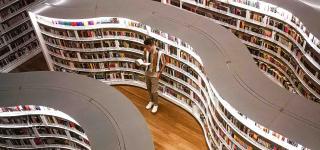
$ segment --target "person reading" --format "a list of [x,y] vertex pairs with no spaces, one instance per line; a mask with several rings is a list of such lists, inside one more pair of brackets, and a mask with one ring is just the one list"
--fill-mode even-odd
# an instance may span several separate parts
[[158,84],[159,80],[161,74],[164,69],[166,62],[163,52],[157,48],[155,44],[155,40],[151,38],[147,38],[144,42],[144,53],[143,62],[140,62],[141,65],[145,65],[146,67],[145,73],[147,90],[149,95],[149,102],[146,106],[146,109],[151,109],[151,113],[156,113],[158,110],[159,105],[158,102],[158,92],[157,94],[159,83]]

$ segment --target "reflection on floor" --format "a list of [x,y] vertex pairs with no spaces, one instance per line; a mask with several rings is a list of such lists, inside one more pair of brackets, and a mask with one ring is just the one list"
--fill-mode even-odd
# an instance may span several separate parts
[[208,149],[206,145],[204,137],[200,126],[194,118],[188,113],[181,108],[161,98],[160,100],[159,109],[156,115],[145,109],[145,105],[148,103],[147,98],[147,92],[143,89],[135,87],[129,86],[116,86],[116,88],[129,98],[138,108],[145,118],[152,133],[155,146],[156,150],[204,150]]

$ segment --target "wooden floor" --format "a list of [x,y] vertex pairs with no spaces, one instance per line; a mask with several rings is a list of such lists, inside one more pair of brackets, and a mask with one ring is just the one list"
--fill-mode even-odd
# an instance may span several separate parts
[[200,126],[197,122],[189,113],[185,111],[181,108],[161,98],[160,99],[158,112],[154,115],[149,111],[144,108],[148,102],[147,96],[147,92],[143,89],[135,87],[129,86],[114,86],[130,99],[138,108],[145,118],[148,124],[149,129],[151,130],[156,150],[206,150],[208,149]]

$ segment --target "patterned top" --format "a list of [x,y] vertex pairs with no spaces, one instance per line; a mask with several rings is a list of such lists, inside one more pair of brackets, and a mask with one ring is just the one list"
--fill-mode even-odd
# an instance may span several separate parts
[[159,72],[162,65],[165,65],[165,59],[162,51],[160,50],[154,50],[151,55],[150,51],[144,50],[144,57],[146,62],[151,64],[146,67],[146,75],[149,76],[153,77],[157,77],[157,73]]

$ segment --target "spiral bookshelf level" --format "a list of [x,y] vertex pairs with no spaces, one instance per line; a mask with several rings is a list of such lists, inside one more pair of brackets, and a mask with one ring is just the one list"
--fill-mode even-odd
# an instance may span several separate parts
[[[292,92],[303,96],[308,99],[319,103],[320,95],[320,42],[313,34],[308,31],[301,21],[290,12],[280,7],[258,0],[154,0],[160,2],[210,18],[215,22],[230,30],[247,46],[260,69],[270,75],[266,75],[274,81],[280,83],[281,87],[285,88]],[[268,64],[264,61],[264,67],[260,67],[261,59],[269,60]]]
[[43,148],[50,149],[71,150],[72,149],[87,150],[91,150],[91,148],[89,140],[83,129],[81,127],[75,120],[66,114],[60,111],[50,108],[42,106],[26,105],[21,106],[5,107],[0,108],[0,149],[39,149]]

